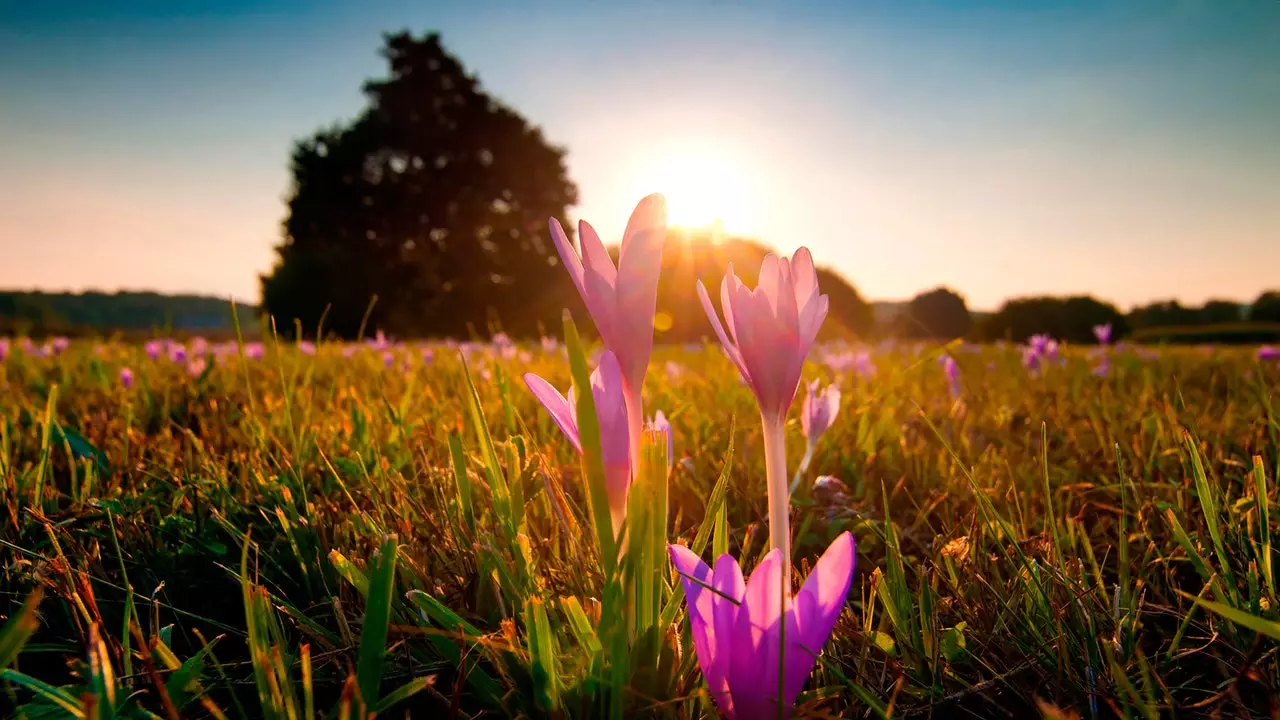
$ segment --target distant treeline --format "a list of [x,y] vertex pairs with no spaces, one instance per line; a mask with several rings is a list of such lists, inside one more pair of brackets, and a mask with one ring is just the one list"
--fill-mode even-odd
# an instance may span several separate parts
[[939,288],[920,295],[901,306],[898,313],[878,326],[879,333],[908,337],[946,339],[962,337],[979,341],[1006,340],[1021,343],[1033,334],[1045,334],[1073,343],[1095,343],[1095,327],[1110,326],[1110,340],[1128,338],[1137,342],[1201,343],[1263,343],[1280,341],[1280,291],[1266,291],[1249,304],[1226,300],[1211,300],[1198,307],[1185,306],[1176,301],[1162,301],[1136,307],[1125,313],[1112,304],[1090,296],[1053,297],[1047,296],[1012,298],[992,313],[980,315],[968,312],[963,297],[948,288]]
[[[226,299],[193,295],[168,295],[152,292],[121,292],[47,293],[36,291],[0,291],[0,334],[54,335],[77,335],[122,332],[128,334],[155,331],[159,332],[201,334],[220,336],[234,331],[231,302]],[[255,307],[237,305],[236,311],[244,332],[256,332],[258,311]]]

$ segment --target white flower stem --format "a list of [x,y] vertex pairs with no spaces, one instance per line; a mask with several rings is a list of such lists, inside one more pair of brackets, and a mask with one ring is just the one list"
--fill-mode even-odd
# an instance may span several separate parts
[[640,477],[640,466],[642,462],[642,440],[644,429],[644,420],[642,398],[639,389],[633,390],[628,382],[623,380],[623,394],[627,412],[629,443],[629,455],[632,481],[634,481]]
[[789,519],[789,501],[784,424],[781,418],[769,418],[762,415],[769,511],[769,524],[771,547],[780,549],[782,554],[784,586],[790,595],[791,565]]
[[814,450],[816,443],[809,441],[806,446],[806,450],[792,479],[789,489],[788,497],[793,496],[797,490],[803,477],[806,473],[813,457]]

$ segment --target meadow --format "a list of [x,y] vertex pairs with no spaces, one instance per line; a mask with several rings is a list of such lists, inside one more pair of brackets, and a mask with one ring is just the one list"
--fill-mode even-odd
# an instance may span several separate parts
[[[0,365],[0,556],[3,560],[0,650],[0,715],[34,718],[185,717],[714,717],[699,667],[679,581],[662,549],[607,556],[592,473],[520,379],[531,370],[562,390],[589,361],[570,328],[560,341],[307,344],[271,340],[214,346],[81,341],[45,348],[13,342]],[[805,365],[804,380],[838,385],[840,410],[804,468],[799,399],[787,417],[786,444],[797,483],[790,510],[797,579],[843,530],[857,541],[852,589],[794,714],[821,717],[1275,717],[1280,629],[1271,544],[1280,425],[1273,403],[1280,365],[1244,348],[1067,348],[1032,363],[1020,347],[886,343],[872,346],[818,345]],[[718,345],[655,348],[644,390],[646,409],[663,411],[672,429],[671,471],[650,487],[668,512],[641,516],[657,539],[688,546],[707,560],[726,550],[750,570],[769,545],[761,423],[754,396]],[[666,454],[650,433],[645,452]]]

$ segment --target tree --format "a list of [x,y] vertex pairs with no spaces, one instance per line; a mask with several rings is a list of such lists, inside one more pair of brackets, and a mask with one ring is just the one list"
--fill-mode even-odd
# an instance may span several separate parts
[[1280,291],[1273,290],[1264,292],[1252,303],[1249,312],[1249,320],[1253,322],[1280,322]]
[[1096,325],[1112,325],[1112,340],[1127,334],[1128,327],[1123,314],[1113,305],[1089,296],[1053,297],[1041,296],[1009,299],[995,312],[984,320],[981,330],[982,337],[987,340],[1007,340],[1024,343],[1032,334],[1048,334],[1058,339],[1081,344],[1097,342],[1092,330]]
[[1131,310],[1128,316],[1129,325],[1136,329],[1154,327],[1166,327],[1171,326],[1194,325],[1198,324],[1198,312],[1194,309],[1185,307],[1175,300],[1152,302],[1145,306],[1136,307]]
[[946,340],[962,337],[968,333],[971,325],[971,318],[964,298],[948,288],[939,287],[930,291],[919,294],[910,301],[899,318],[899,332],[907,337],[928,338]]
[[1206,302],[1197,312],[1198,324],[1220,324],[1241,322],[1242,318],[1241,305],[1233,301],[1214,299]]
[[565,151],[546,142],[540,130],[486,92],[433,33],[419,38],[404,32],[384,37],[389,77],[364,84],[368,107],[350,124],[320,131],[296,144],[292,158],[293,190],[276,268],[262,279],[263,306],[282,331],[291,331],[296,319],[306,334],[314,333],[324,317],[324,330],[346,337],[355,336],[375,296],[366,327],[402,336],[467,334],[498,320],[509,333],[530,335],[546,324],[558,325],[560,308],[574,305],[572,288],[547,232],[547,218],[564,216],[567,207],[576,202],[577,190],[566,174]]

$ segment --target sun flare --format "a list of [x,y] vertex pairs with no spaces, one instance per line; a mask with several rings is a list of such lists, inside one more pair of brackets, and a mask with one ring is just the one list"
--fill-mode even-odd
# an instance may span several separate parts
[[668,221],[671,226],[692,229],[710,228],[719,232],[748,233],[753,230],[753,198],[745,170],[724,155],[704,150],[692,150],[670,154],[657,160],[641,174],[641,182],[648,192],[662,192],[667,199]]

